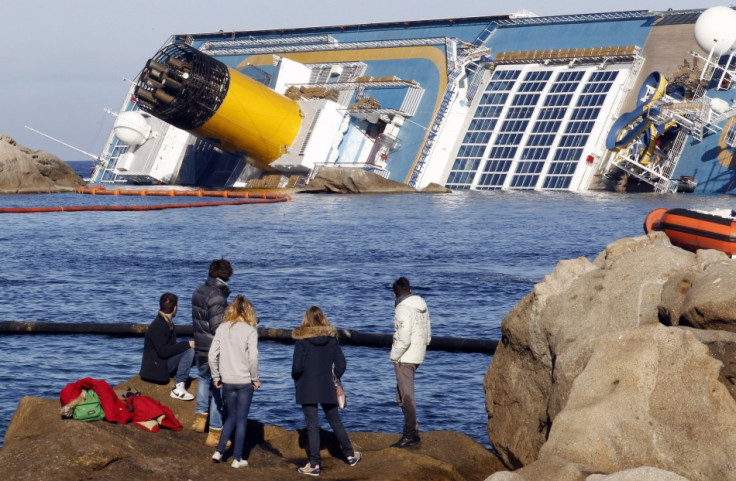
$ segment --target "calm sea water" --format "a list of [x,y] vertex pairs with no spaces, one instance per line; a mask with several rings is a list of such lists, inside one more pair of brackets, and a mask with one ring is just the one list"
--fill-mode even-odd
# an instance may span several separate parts
[[[204,281],[210,260],[224,256],[236,269],[230,283],[233,293],[243,293],[254,303],[263,327],[296,328],[306,307],[318,304],[337,327],[376,333],[392,334],[393,299],[390,288],[393,279],[405,274],[429,304],[434,335],[499,339],[501,318],[561,260],[583,256],[593,258],[609,243],[622,237],[641,235],[644,216],[656,207],[733,208],[733,198],[686,195],[647,195],[492,192],[443,195],[297,195],[288,203],[140,212],[95,212],[0,215],[0,321],[101,322],[149,323],[156,314],[159,295],[168,290],[180,295],[182,307],[176,323],[190,324],[189,300],[193,290]],[[0,377],[0,440],[21,397],[28,395],[56,398],[65,384],[87,376],[104,379],[114,385],[138,374],[143,339],[96,336],[3,335],[4,360]],[[491,359],[488,355],[431,351],[416,378],[421,430],[457,429],[488,445],[482,380]],[[350,403],[342,417],[349,431],[400,432],[403,417],[393,398],[395,382],[387,349],[344,346],[348,367],[344,380]],[[295,404],[290,373],[292,346],[261,341],[260,366],[263,388],[256,394],[250,416],[266,423],[294,429],[304,426],[301,410]],[[35,206],[168,203],[189,200],[59,194],[28,196],[0,196],[0,206]]]

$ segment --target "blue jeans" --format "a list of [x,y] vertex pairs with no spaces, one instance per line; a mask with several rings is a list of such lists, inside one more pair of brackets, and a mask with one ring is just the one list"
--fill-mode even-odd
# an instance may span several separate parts
[[[318,418],[317,404],[303,404],[302,408],[307,425],[308,439],[309,448],[308,451],[310,465],[313,467],[320,465],[321,460],[320,453],[320,430]],[[340,417],[337,404],[321,404],[323,410],[341,448],[345,458],[354,455],[354,451],[346,431]]]
[[209,413],[209,424],[210,428],[221,429],[223,425],[222,416],[223,404],[220,390],[215,388],[213,384],[209,365],[206,358],[201,358],[197,356],[198,379],[195,413]]
[[175,372],[174,377],[176,383],[185,383],[188,381],[191,368],[194,358],[195,352],[193,348],[189,348],[189,349],[172,357],[167,360],[167,368],[169,373]]
[[254,392],[254,388],[251,383],[245,384],[222,384],[222,390],[227,413],[217,449],[218,452],[225,453],[227,442],[235,431],[233,458],[235,460],[241,460],[244,448],[247,428],[247,423],[249,411]]

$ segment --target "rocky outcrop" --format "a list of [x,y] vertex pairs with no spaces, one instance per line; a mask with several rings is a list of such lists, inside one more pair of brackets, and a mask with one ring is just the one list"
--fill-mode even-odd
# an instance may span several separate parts
[[34,151],[19,145],[10,137],[0,134],[0,194],[11,194],[72,192],[87,185],[74,171],[70,166],[51,154],[41,151]]
[[[136,377],[119,385],[122,389],[134,388],[170,407],[185,429],[177,432],[162,429],[154,434],[132,424],[120,425],[104,421],[86,422],[59,418],[59,400],[26,397],[21,400],[6,433],[4,446],[0,450],[0,463],[3,479],[24,480],[61,480],[102,479],[114,481],[207,479],[268,481],[300,478],[295,469],[306,462],[306,431],[289,431],[249,419],[246,443],[246,457],[250,466],[239,470],[230,468],[231,451],[226,452],[226,462],[214,465],[210,459],[214,449],[204,446],[206,434],[192,432],[194,404],[169,398],[170,386],[148,384]],[[446,431],[422,433],[422,444],[408,449],[389,448],[399,435],[368,433],[349,433],[354,448],[363,452],[363,460],[353,468],[343,462],[332,433],[322,432],[322,477],[327,479],[358,480],[372,479],[381,480],[436,479],[459,481],[481,481],[493,472],[504,468],[492,452],[465,435]],[[196,392],[196,380],[188,391]]]
[[502,338],[485,377],[489,439],[507,466],[517,471],[492,475],[488,481],[715,480],[736,480],[736,399],[736,288],[736,262],[715,251],[690,252],[672,246],[665,234],[658,232],[646,236],[620,240],[608,246],[592,263],[585,258],[563,261],[507,314],[502,324]]
[[433,182],[422,188],[420,192],[423,193],[437,194],[444,193],[452,193],[452,190],[439,184]]
[[317,174],[301,192],[312,193],[341,193],[345,194],[364,193],[416,193],[416,190],[404,184],[387,179],[362,169],[356,168],[322,167]]

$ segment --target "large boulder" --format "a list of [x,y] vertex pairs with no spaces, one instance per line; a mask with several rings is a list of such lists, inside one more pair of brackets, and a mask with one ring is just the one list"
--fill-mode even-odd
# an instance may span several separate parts
[[[609,479],[601,476],[648,466],[647,475],[622,474],[612,479],[647,479],[736,480],[736,464],[731,460],[736,444],[736,335],[733,331],[736,324],[736,291],[728,288],[736,278],[736,262],[715,251],[700,251],[695,254],[673,246],[662,232],[614,242],[592,262],[584,258],[562,262],[504,317],[501,341],[485,378],[489,439],[507,466],[518,471],[490,476],[490,480],[574,481]],[[666,477],[655,473],[654,469],[669,473]]]
[[317,174],[301,192],[310,193],[416,193],[416,190],[404,184],[384,178],[378,175],[359,168],[321,167]]
[[[206,479],[267,481],[299,478],[296,469],[306,461],[306,430],[290,431],[249,419],[246,441],[247,468],[238,470],[230,468],[232,452],[227,450],[225,463],[213,464],[209,458],[215,450],[204,446],[206,435],[191,430],[194,414],[194,404],[169,398],[172,384],[162,386],[146,383],[137,376],[117,386],[123,390],[131,388],[170,407],[184,428],[178,432],[162,429],[154,434],[132,424],[121,425],[104,421],[88,422],[59,418],[59,400],[28,397],[21,399],[6,433],[4,446],[0,450],[0,463],[4,479],[23,480],[67,480],[94,479],[114,481],[176,479]],[[481,481],[493,472],[505,468],[491,451],[465,435],[447,431],[423,432],[421,445],[408,449],[389,448],[397,438],[397,434],[349,433],[354,448],[363,452],[363,460],[353,468],[343,462],[334,435],[324,430],[321,434],[323,477],[328,479],[357,480],[371,479],[382,480],[435,479],[458,481]],[[196,380],[188,390],[196,392]]]
[[0,194],[14,194],[72,192],[87,185],[80,176],[76,174],[70,166],[51,154],[41,151],[34,151],[19,145],[10,137],[0,134]]

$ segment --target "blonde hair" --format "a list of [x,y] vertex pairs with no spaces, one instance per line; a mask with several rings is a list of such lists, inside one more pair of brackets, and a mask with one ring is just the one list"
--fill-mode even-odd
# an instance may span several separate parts
[[233,323],[240,322],[244,322],[254,327],[256,327],[258,320],[253,306],[249,300],[240,294],[235,297],[233,301],[226,309],[223,316],[223,322],[229,322]]
[[316,306],[310,306],[306,311],[303,317],[301,325],[303,327],[310,327],[325,326],[329,325],[329,321],[320,308]]

